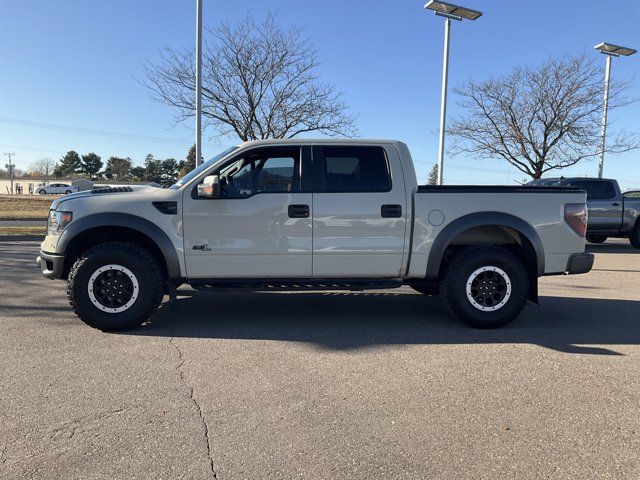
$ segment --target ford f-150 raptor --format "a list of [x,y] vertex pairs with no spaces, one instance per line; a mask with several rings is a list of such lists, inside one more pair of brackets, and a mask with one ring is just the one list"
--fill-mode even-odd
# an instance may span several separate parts
[[510,322],[521,312],[527,300],[537,301],[538,276],[585,273],[592,268],[593,255],[584,252],[587,221],[586,194],[581,189],[562,187],[418,186],[408,146],[398,141],[374,140],[292,140],[255,140],[227,150],[209,160],[166,189],[140,186],[99,188],[62,197],[52,202],[47,231],[37,262],[45,277],[66,279],[71,306],[83,322],[105,331],[132,328],[145,322],[159,306],[165,294],[174,297],[177,286],[186,283],[197,289],[246,288],[255,290],[294,289],[374,289],[409,285],[419,292],[440,295],[452,313],[473,327],[494,328]]

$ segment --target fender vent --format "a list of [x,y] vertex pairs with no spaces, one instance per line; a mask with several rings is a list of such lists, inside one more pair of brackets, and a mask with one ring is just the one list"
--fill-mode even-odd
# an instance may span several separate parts
[[159,211],[164,214],[171,215],[177,215],[177,201],[158,201],[156,202],[152,202],[153,206]]
[[105,187],[93,188],[91,191],[92,194],[102,194],[113,193],[132,192],[131,188],[127,186],[123,186],[119,187]]

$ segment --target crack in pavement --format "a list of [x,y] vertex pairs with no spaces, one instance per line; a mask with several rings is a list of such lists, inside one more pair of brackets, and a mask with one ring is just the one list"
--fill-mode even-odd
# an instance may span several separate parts
[[49,435],[49,439],[54,440],[63,435],[68,440],[72,439],[78,430],[82,428],[86,428],[90,423],[99,422],[104,419],[124,412],[124,408],[117,408],[119,409],[93,413],[69,420],[52,429]]
[[206,442],[208,460],[211,472],[214,479],[218,478],[215,469],[211,449],[211,444],[208,426],[205,420],[201,406],[194,396],[194,389],[185,382],[184,372],[182,368],[185,361],[183,357],[182,351],[174,341],[174,337],[170,337],[169,340],[170,345],[177,351],[179,363],[176,368],[179,374],[180,381],[189,391],[189,397],[196,407],[202,425],[204,430],[204,434]]

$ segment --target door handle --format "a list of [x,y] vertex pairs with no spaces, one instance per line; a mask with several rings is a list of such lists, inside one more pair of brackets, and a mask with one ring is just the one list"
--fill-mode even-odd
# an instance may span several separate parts
[[310,210],[309,205],[303,204],[293,204],[288,206],[288,216],[291,218],[309,218],[310,214]]
[[616,202],[614,202],[613,201],[612,206],[616,206],[616,207],[620,206],[620,203]]
[[398,204],[385,204],[381,206],[381,216],[384,218],[398,218],[402,216],[402,206]]

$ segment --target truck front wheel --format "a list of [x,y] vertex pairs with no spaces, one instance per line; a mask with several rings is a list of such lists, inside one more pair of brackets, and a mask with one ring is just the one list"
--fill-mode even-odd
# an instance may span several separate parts
[[98,245],[87,250],[74,264],[69,274],[67,295],[76,315],[86,324],[104,331],[124,330],[141,325],[156,311],[162,300],[164,280],[163,275],[158,263],[150,253],[137,245],[124,242],[111,242]]
[[507,324],[516,318],[523,309],[528,297],[529,283],[527,271],[518,257],[506,249],[495,246],[475,246],[465,248],[456,254],[444,271],[440,290],[442,298],[449,309],[455,316],[474,328],[497,328]]

